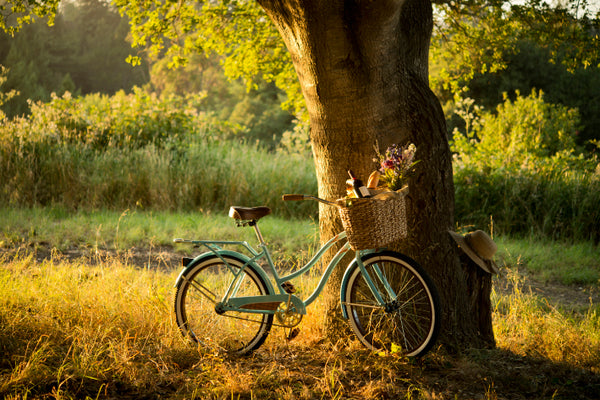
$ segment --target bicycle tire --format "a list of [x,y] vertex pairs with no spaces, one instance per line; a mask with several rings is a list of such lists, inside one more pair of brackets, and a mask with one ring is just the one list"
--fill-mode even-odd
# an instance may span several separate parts
[[[350,273],[344,295],[344,301],[342,305],[346,310],[351,327],[359,339],[367,348],[378,352],[397,353],[409,357],[420,357],[430,350],[439,335],[441,316],[439,295],[431,279],[416,261],[400,253],[387,251],[365,255],[362,259],[366,270],[384,301],[384,305],[379,305],[356,262]],[[389,283],[396,296],[392,297],[375,271],[376,266],[380,269],[382,277]]]
[[222,299],[231,283],[235,280],[234,271],[236,275],[243,268],[236,296],[256,296],[269,294],[267,286],[261,277],[251,265],[246,265],[245,261],[230,255],[223,256],[227,263],[215,255],[200,260],[188,267],[178,282],[174,302],[177,323],[183,335],[188,337],[202,346],[212,349],[238,355],[247,355],[262,345],[266,339],[271,329],[273,321],[273,315],[259,313],[227,312],[217,312],[215,306]]

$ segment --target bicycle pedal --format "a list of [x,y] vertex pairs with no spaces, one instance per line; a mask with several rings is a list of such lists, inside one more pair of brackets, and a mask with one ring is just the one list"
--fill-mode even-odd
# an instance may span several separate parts
[[294,328],[290,330],[289,334],[286,335],[286,340],[290,341],[296,338],[298,335],[300,331],[300,329],[298,328]]
[[287,281],[281,285],[284,291],[289,294],[292,294],[296,292],[296,290],[294,286],[291,282]]

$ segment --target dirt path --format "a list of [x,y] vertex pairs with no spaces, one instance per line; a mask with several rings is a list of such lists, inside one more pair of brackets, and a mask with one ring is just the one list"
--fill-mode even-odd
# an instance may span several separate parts
[[[536,279],[525,273],[520,272],[519,275],[517,288],[524,293],[530,293],[548,302],[550,306],[556,307],[571,311],[579,311],[587,309],[592,304],[598,304],[600,301],[600,287],[597,285],[565,285],[553,282],[544,282]],[[494,290],[504,294],[509,294],[515,291],[514,279],[508,278],[501,270],[501,275],[494,280]]]
[[[116,259],[124,263],[141,268],[179,269],[182,255],[175,252],[172,246],[167,246],[148,248],[137,247],[120,251],[85,248],[72,248],[61,252],[51,248],[48,243],[41,242],[18,248],[0,248],[0,256],[5,255],[9,260],[17,254],[26,254],[33,253],[38,262],[51,258],[60,259],[66,259],[72,261],[85,259],[87,263],[94,264]],[[539,281],[525,273],[519,272],[519,283],[518,288],[525,293],[531,293],[547,301],[549,305],[575,311],[588,308],[592,304],[598,304],[600,300],[600,287],[596,285],[564,285],[557,283]],[[501,271],[500,275],[494,278],[494,289],[503,294],[511,294],[515,289],[514,279],[508,278],[506,272]]]

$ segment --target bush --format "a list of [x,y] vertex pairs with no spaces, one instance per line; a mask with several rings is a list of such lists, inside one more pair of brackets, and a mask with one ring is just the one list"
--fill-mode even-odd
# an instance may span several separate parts
[[72,208],[103,209],[121,209],[139,207],[154,209],[225,211],[232,204],[251,206],[266,204],[286,214],[295,213],[306,216],[314,212],[307,204],[283,205],[279,197],[286,192],[316,193],[316,183],[312,159],[269,152],[260,146],[245,144],[238,136],[235,128],[215,121],[213,116],[199,113],[195,107],[198,98],[170,96],[162,98],[137,90],[131,95],[120,93],[112,97],[92,95],[74,99],[68,95],[53,99],[49,104],[35,103],[31,117],[8,120],[0,129],[0,201],[6,204],[26,206],[59,204]]
[[507,99],[497,110],[496,114],[483,112],[468,101],[461,103],[470,108],[460,113],[466,121],[467,132],[461,132],[455,129],[453,147],[455,154],[456,215],[461,224],[471,224],[486,228],[492,219],[495,229],[508,234],[539,234],[555,238],[567,238],[600,240],[600,213],[597,206],[600,202],[600,177],[597,171],[598,160],[576,152],[575,138],[579,124],[578,112],[561,106],[544,103],[542,93],[533,93],[527,97],[518,96],[514,103]]

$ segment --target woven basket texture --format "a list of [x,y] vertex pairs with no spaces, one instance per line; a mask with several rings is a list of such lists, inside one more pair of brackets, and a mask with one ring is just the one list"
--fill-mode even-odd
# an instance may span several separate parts
[[383,247],[395,241],[405,238],[407,234],[406,204],[405,197],[409,189],[405,187],[398,191],[386,193],[387,195],[368,198],[339,199],[337,203],[343,226],[352,249],[356,250],[373,249]]

